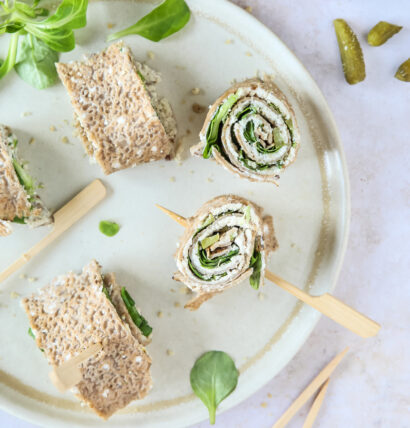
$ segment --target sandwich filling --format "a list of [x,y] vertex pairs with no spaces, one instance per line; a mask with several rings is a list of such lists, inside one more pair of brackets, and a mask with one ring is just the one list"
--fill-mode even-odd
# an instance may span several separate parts
[[23,224],[27,224],[33,227],[42,226],[51,222],[50,214],[46,207],[37,194],[37,186],[34,180],[27,171],[27,167],[23,162],[19,160],[17,153],[18,141],[15,135],[7,127],[1,126],[0,129],[0,218],[4,227],[5,222],[13,222]]

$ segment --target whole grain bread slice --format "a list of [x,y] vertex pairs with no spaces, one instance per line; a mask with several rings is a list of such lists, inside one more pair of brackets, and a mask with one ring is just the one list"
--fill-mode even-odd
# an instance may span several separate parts
[[30,203],[28,199],[28,196],[24,188],[20,183],[12,162],[11,149],[16,139],[9,128],[0,124],[0,219],[6,221],[12,221],[16,217],[27,217],[30,213]]
[[174,149],[173,136],[168,135],[152,104],[149,94],[134,62],[131,51],[120,41],[112,45],[100,53],[92,55],[84,62],[58,63],[57,68],[58,73],[69,94],[79,126],[79,133],[88,154],[99,163],[105,174],[108,174],[143,163],[172,157]]
[[85,266],[80,276],[71,272],[66,275],[55,278],[52,282],[30,297],[23,300],[23,306],[27,314],[39,348],[43,349],[49,364],[58,366],[94,343],[102,343],[102,350],[96,355],[80,365],[83,380],[75,386],[74,391],[77,397],[88,404],[99,416],[106,419],[133,400],[145,397],[151,388],[152,382],[150,373],[151,359],[145,349],[132,333],[128,325],[122,321],[115,308],[102,291],[103,283],[100,265],[94,260]]

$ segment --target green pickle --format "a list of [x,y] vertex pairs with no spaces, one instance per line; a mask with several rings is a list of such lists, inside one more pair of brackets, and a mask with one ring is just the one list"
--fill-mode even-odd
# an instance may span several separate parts
[[350,84],[355,84],[364,80],[366,76],[365,69],[365,65],[362,50],[359,42],[355,34],[346,22],[342,19],[337,19],[333,21],[339,47],[341,59],[346,81]]
[[392,24],[384,21],[381,21],[373,27],[370,31],[367,38],[369,45],[374,46],[379,46],[383,44],[394,35],[400,31],[403,27]]
[[399,80],[407,82],[410,82],[410,58],[400,65],[395,75],[395,79],[396,78]]

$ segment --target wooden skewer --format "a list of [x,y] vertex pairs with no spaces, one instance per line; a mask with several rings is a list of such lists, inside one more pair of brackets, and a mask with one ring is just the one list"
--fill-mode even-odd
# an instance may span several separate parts
[[313,425],[316,419],[322,404],[325,397],[326,393],[330,380],[330,378],[327,379],[327,380],[322,386],[312,405],[306,418],[302,428],[311,428]]
[[[331,295],[327,292],[320,296],[312,296],[268,270],[265,270],[265,277],[300,300],[314,308],[334,321],[360,336],[364,338],[375,336],[380,329],[380,325],[363,314],[357,311]],[[155,205],[160,209],[185,228],[188,226],[188,221],[183,217],[159,205]]]
[[[300,409],[315,393],[322,384],[327,380],[344,357],[348,350],[347,348],[336,356],[333,360],[329,362],[326,366],[314,379],[291,405],[273,426],[272,428],[284,428],[289,422],[292,418]],[[324,392],[323,395],[324,398]],[[320,408],[320,402],[319,405]]]
[[70,201],[54,214],[54,227],[52,231],[32,248],[25,253],[17,260],[0,274],[0,283],[6,279],[44,249],[86,214],[106,196],[106,189],[100,180],[95,180],[86,187]]
[[99,343],[92,345],[83,351],[78,355],[72,358],[59,366],[54,366],[52,371],[49,374],[50,379],[54,385],[60,392],[64,392],[78,384],[82,379],[82,374],[79,365],[87,360],[101,351],[102,347],[103,346]]

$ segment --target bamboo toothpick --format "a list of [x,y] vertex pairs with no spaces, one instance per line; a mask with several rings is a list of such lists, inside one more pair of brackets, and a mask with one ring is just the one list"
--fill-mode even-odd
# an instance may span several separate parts
[[[357,311],[331,295],[327,292],[320,296],[312,296],[290,283],[270,271],[266,270],[265,277],[303,302],[314,308],[334,321],[360,336],[364,338],[372,337],[376,335],[380,329],[380,325],[363,314]],[[183,227],[188,227],[188,221],[183,217],[159,205],[155,205]]]
[[313,403],[305,420],[304,424],[302,428],[311,428],[313,425],[317,417],[326,394],[327,389],[330,381],[329,377],[326,382],[323,384],[318,393]]
[[44,249],[86,214],[106,196],[106,189],[100,180],[95,180],[86,187],[70,201],[54,214],[54,228],[50,233],[33,247],[25,253],[9,267],[0,273],[0,283],[6,279]]
[[87,348],[78,355],[72,358],[59,366],[54,366],[53,370],[49,374],[51,380],[55,387],[61,392],[63,392],[73,387],[79,383],[82,379],[82,374],[79,365],[87,360],[101,351],[102,347],[101,343],[97,343]]
[[[300,409],[315,393],[318,389],[330,376],[342,360],[348,351],[348,348],[347,348],[339,354],[325,366],[325,367],[314,379],[291,405],[273,426],[272,428],[284,428],[289,422],[292,418]],[[324,392],[323,395],[324,398]],[[320,408],[320,402],[319,405]]]

